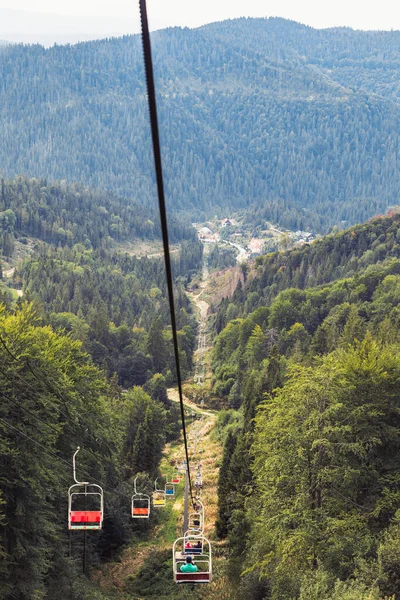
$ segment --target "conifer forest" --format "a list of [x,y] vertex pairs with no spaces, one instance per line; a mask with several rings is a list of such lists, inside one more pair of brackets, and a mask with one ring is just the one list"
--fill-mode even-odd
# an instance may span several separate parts
[[151,33],[168,217],[170,264],[165,263],[153,157],[140,35],[55,46],[0,44],[0,600],[400,600],[400,32],[317,29],[279,18],[240,18],[192,29],[173,27]]

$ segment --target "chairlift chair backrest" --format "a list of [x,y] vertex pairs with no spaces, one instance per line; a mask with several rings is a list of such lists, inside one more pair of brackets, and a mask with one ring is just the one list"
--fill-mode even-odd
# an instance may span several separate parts
[[[104,507],[103,490],[99,485],[95,484],[78,483],[71,486],[68,491],[68,502],[69,530],[100,530],[102,527],[104,512]],[[89,510],[87,504],[89,503],[90,505]]]
[[132,499],[131,506],[132,518],[149,518],[150,514],[150,507],[151,505],[149,496],[144,494],[133,494]]
[[186,555],[203,555],[203,540],[204,536],[202,532],[201,532],[196,529],[190,529],[185,532],[184,536],[184,540],[183,544],[182,553]]
[[204,511],[204,506],[202,502],[197,498],[193,507],[194,511],[189,514],[189,528],[197,529],[203,531],[204,527],[205,518]]
[[165,484],[165,496],[168,497],[174,497],[175,495],[175,485],[172,483],[170,482]]
[[153,492],[153,505],[155,508],[159,508],[164,506],[166,505],[165,492],[164,490],[157,490]]
[[192,584],[203,583],[210,583],[212,579],[212,560],[211,545],[208,539],[203,536],[198,536],[201,537],[202,549],[202,554],[196,557],[194,561],[198,568],[197,572],[181,572],[179,568],[186,563],[186,555],[180,549],[184,547],[185,537],[178,538],[174,543],[173,548],[173,569],[174,581],[179,584],[188,583]]
[[80,450],[79,445],[73,456],[72,465],[75,484],[71,485],[68,491],[68,526],[69,530],[100,530],[102,526],[104,514],[104,496],[102,487],[97,484],[92,484],[88,482],[81,482],[76,479],[76,456]]
[[165,490],[157,488],[157,478],[155,481],[155,488],[153,494],[153,504],[154,508],[160,508],[165,506],[166,504]]
[[131,512],[132,518],[149,518],[150,514],[150,506],[151,508],[150,498],[147,494],[143,494],[137,491],[136,483],[138,476],[136,476],[134,480],[134,494],[132,495],[131,506]]
[[197,529],[201,531],[202,531],[204,526],[204,522],[202,517],[202,513],[193,512],[195,513],[189,513],[189,528]]

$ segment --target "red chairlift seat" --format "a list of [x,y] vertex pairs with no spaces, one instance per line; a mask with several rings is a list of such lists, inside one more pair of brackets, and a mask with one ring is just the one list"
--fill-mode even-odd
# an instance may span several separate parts
[[143,516],[148,517],[149,515],[149,509],[147,508],[140,508],[134,507],[132,511],[133,516]]
[[[75,484],[69,488],[68,499],[69,530],[100,530],[102,526],[104,510],[103,503],[103,491],[101,487],[96,484]],[[92,505],[91,510],[82,509],[82,503],[90,502]],[[96,505],[96,510],[93,510],[93,505]]]
[[101,529],[102,515],[101,511],[70,511],[70,522],[69,529],[80,529],[84,530],[93,529]]
[[204,573],[200,572],[188,573],[177,572],[175,581],[178,583],[210,583],[211,579],[211,573]]
[[87,482],[81,482],[76,479],[76,456],[80,450],[79,445],[73,456],[73,475],[75,482],[68,490],[68,526],[69,530],[101,530],[104,513],[104,505],[103,490],[100,485]]

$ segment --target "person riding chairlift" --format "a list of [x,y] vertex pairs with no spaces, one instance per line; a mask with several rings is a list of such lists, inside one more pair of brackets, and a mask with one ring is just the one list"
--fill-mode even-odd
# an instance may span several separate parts
[[193,573],[198,571],[198,569],[197,565],[193,564],[192,559],[193,561],[192,556],[190,556],[190,555],[186,557],[186,563],[182,565],[181,564],[180,570],[181,572],[186,573]]

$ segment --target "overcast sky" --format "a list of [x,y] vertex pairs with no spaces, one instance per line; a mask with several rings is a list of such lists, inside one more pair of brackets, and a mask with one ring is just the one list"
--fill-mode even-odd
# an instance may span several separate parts
[[[265,17],[276,16],[294,20],[318,28],[341,26],[348,26],[357,29],[393,29],[400,30],[400,0],[331,0],[148,0],[148,7],[150,26],[152,30],[174,25],[194,27],[216,21],[244,16],[251,17]],[[49,46],[56,42],[63,43],[139,32],[138,0],[0,0],[0,40],[31,42],[38,42]]]
[[[243,16],[279,16],[292,19],[316,27],[326,27],[342,25],[360,29],[400,29],[400,2],[394,0],[240,0],[148,0],[148,14],[162,24],[196,26],[214,21]],[[124,17],[137,22],[137,0],[0,0],[0,7],[35,12],[55,13],[72,15]]]

